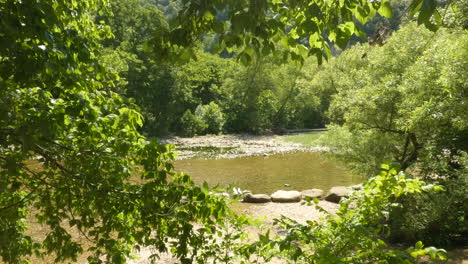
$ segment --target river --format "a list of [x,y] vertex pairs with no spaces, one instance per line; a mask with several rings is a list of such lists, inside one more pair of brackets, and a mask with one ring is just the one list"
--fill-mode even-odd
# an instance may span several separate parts
[[321,158],[319,153],[315,152],[289,152],[263,156],[256,156],[222,159],[193,159],[177,160],[175,163],[176,170],[191,175],[195,182],[200,183],[205,181],[212,186],[218,184],[222,187],[232,184],[244,190],[249,190],[255,193],[271,193],[279,189],[292,190],[302,190],[316,188],[327,190],[334,186],[347,186],[362,182],[360,177],[349,173],[343,168],[332,161]]

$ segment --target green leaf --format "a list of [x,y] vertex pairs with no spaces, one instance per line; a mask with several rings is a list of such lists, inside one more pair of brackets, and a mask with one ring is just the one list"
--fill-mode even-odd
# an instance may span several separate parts
[[425,5],[423,5],[418,16],[418,17],[417,21],[419,25],[424,24],[429,25],[427,24],[431,24],[429,20],[430,20],[430,18],[434,12],[436,8],[435,0],[425,0]]
[[[349,33],[340,29],[337,33],[337,36],[335,42],[339,48],[343,50],[346,49],[348,42],[349,42],[350,34],[347,34]],[[328,57],[329,57],[332,55],[330,54]]]
[[357,27],[356,26],[355,32],[354,32],[356,36],[360,37],[363,40],[367,40],[367,35],[361,28]]
[[[358,21],[362,24],[364,24],[368,21],[370,14],[367,10],[366,12],[366,7],[357,6],[357,12],[355,12],[355,16]],[[367,9],[369,8],[368,6]]]
[[319,35],[316,31],[315,33],[311,34],[309,38],[309,44],[311,48],[312,48],[316,47],[315,48],[319,47],[320,43],[319,39]]
[[291,30],[288,34],[291,38],[295,40],[299,38],[299,34],[298,36],[296,29],[292,29],[294,30]]
[[422,241],[418,241],[415,245],[415,248],[418,249],[422,249],[424,245],[423,245]]
[[413,0],[410,6],[410,10],[409,13],[412,18],[416,13],[417,12],[419,11],[422,6],[424,2],[424,0]]
[[378,10],[378,13],[383,16],[389,18],[391,18],[393,15],[393,13],[391,5],[389,1],[383,1],[380,6]]
[[204,16],[206,19],[211,20],[215,17],[213,13],[208,10],[206,10],[204,14]]

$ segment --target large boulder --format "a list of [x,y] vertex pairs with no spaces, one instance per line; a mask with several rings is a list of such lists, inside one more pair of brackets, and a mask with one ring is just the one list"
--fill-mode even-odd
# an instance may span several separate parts
[[323,199],[324,195],[324,191],[320,189],[309,189],[302,191],[303,198],[304,197],[308,197],[312,199],[316,198],[319,199]]
[[269,195],[265,194],[253,194],[249,193],[245,195],[242,201],[242,202],[247,203],[266,203],[271,202],[271,198]]
[[300,202],[302,198],[302,196],[301,192],[297,191],[288,191],[281,190],[277,191],[271,195],[271,198],[273,202],[283,203]]
[[325,198],[325,200],[331,202],[335,203],[339,203],[342,198],[345,197],[345,198],[349,197],[349,193],[351,192],[351,189],[347,187],[343,186],[335,186],[337,187],[332,187]]

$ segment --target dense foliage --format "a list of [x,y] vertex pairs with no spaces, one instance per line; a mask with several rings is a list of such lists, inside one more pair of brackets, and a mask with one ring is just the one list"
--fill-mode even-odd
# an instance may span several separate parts
[[[466,153],[466,105],[462,99],[466,97],[466,32],[443,30],[438,35],[409,26],[416,36],[403,32],[382,48],[357,47],[348,52],[358,52],[358,57],[344,54],[335,60],[349,64],[338,69],[343,73],[327,74],[327,70],[335,70],[331,65],[315,66],[332,55],[331,42],[343,50],[353,34],[365,37],[360,25],[378,14],[389,18],[393,12],[388,1],[338,1],[334,4],[324,1],[240,1],[236,0],[194,1],[92,0],[70,1],[42,0],[0,0],[0,256],[6,263],[22,263],[32,255],[54,255],[57,262],[73,260],[86,250],[89,263],[124,263],[133,251],[145,247],[153,247],[157,253],[170,252],[183,263],[232,260],[231,252],[252,253],[239,244],[240,227],[246,220],[230,212],[224,199],[212,194],[207,186],[197,187],[187,175],[173,171],[171,147],[146,138],[140,132],[152,135],[174,133],[189,135],[229,131],[262,133],[277,129],[322,126],[326,121],[324,114],[329,110],[331,119],[344,126],[335,130],[346,136],[354,137],[373,163],[388,157],[398,160],[406,168],[417,163],[423,174],[437,174],[466,184]],[[363,240],[356,240],[350,252],[363,245],[362,250],[376,250],[380,255],[359,255],[359,261],[391,256],[384,244],[369,242],[379,228],[377,220],[388,207],[389,197],[422,188],[417,180],[406,180],[392,174],[370,181],[355,203],[364,203],[354,214],[345,212],[353,203],[345,203],[337,218],[330,217],[329,228],[323,232],[315,230],[316,224],[285,238],[287,248],[292,246],[290,239],[307,239],[311,232],[332,238],[336,231],[347,227],[347,219],[365,229],[350,229],[348,240],[360,234]],[[440,24],[440,13],[434,0],[416,0],[408,7],[413,12],[419,11],[418,22],[433,30]],[[26,219],[34,219],[45,226],[45,238],[40,240],[29,235]],[[446,188],[457,197],[464,196],[456,184]],[[373,141],[383,146],[378,154],[368,150]],[[454,28],[465,27],[466,21],[451,19]],[[203,49],[222,51],[222,57],[205,53]],[[90,241],[84,246],[73,233],[78,233]],[[455,16],[467,8],[460,4],[451,14]],[[309,258],[310,254],[298,256],[295,248],[290,258]],[[405,44],[402,48],[395,44],[399,36]],[[299,63],[278,66],[291,59]],[[185,64],[176,63],[190,58],[197,59]],[[356,259],[344,257],[340,261],[351,262]],[[315,55],[315,59],[308,61],[306,55]]]
[[[181,121],[187,109],[194,113],[198,105],[206,105],[213,101],[220,106],[226,120],[222,133],[247,132],[254,133],[281,132],[285,129],[322,127],[329,121],[324,112],[328,109],[331,91],[323,88],[319,78],[332,78],[324,74],[315,77],[317,60],[306,60],[303,56],[315,54],[319,62],[346,47],[349,39],[381,45],[386,42],[389,34],[408,18],[408,9],[415,11],[422,7],[420,23],[440,13],[437,9],[426,10],[426,6],[435,5],[432,1],[417,1],[412,4],[406,1],[393,1],[391,10],[388,2],[368,4],[348,3],[328,7],[319,3],[309,3],[310,10],[305,11],[291,10],[299,4],[280,1],[259,3],[260,8],[240,1],[234,5],[228,1],[209,2],[191,7],[192,2],[171,1],[119,0],[112,3],[113,17],[103,19],[110,24],[115,39],[105,41],[107,62],[119,71],[124,80],[121,85],[125,95],[134,98],[141,108],[145,121],[142,131],[148,136],[188,135]],[[278,66],[289,59],[300,61],[299,65]],[[220,56],[208,54],[203,50],[222,51]],[[166,63],[185,61],[189,58],[197,58],[185,64]],[[341,10],[342,21],[336,20],[336,10]],[[266,16],[255,15],[263,9],[268,10]],[[174,15],[174,10],[181,11],[178,17]],[[391,14],[395,14],[391,20],[385,19]],[[430,20],[434,23],[441,24],[440,20]],[[197,134],[210,133],[206,130]],[[310,37],[308,32],[316,32]],[[376,9],[380,15],[375,17]]]
[[395,240],[416,241],[422,239],[430,243],[444,245],[466,244],[467,231],[466,226],[467,181],[465,157],[468,150],[468,126],[466,98],[468,97],[466,81],[468,54],[465,48],[468,44],[467,33],[459,28],[442,29],[434,33],[413,24],[409,24],[393,34],[386,45],[379,47],[370,47],[366,45],[358,45],[350,49],[332,61],[329,67],[322,68],[323,74],[330,76],[321,88],[334,92],[328,114],[333,123],[323,142],[334,149],[333,156],[345,161],[359,171],[371,175],[377,170],[380,162],[384,160],[397,162],[413,176],[420,177],[445,185],[448,192],[432,196],[418,195],[405,200],[405,209],[400,211],[400,215],[394,215]]
[[[219,255],[214,248],[204,250],[205,245],[212,243],[230,214],[223,199],[209,194],[207,188],[195,186],[187,175],[174,173],[170,160],[174,157],[171,147],[148,141],[136,131],[142,124],[142,117],[133,103],[114,92],[118,81],[117,75],[100,63],[99,49],[103,38],[110,36],[108,28],[93,22],[95,14],[106,14],[105,1],[1,1],[0,6],[0,34],[2,41],[0,47],[0,255],[6,263],[22,263],[32,254],[56,255],[56,261],[73,260],[86,249],[89,263],[124,263],[136,246],[153,246],[160,252],[170,251],[183,262]],[[27,234],[27,217],[44,225],[45,238],[40,240]],[[89,240],[86,247],[72,234],[78,232]]]
[[[284,59],[290,58],[303,63],[305,55],[315,55],[319,62],[331,56],[330,42],[344,50],[353,34],[365,38],[365,33],[358,24],[364,24],[377,14],[387,18],[392,17],[393,11],[389,1],[362,1],[356,0],[329,2],[317,1],[304,2],[293,0],[270,0],[250,1],[222,0],[198,2],[183,0],[179,14],[172,22],[171,32],[167,36],[170,45],[155,45],[155,49],[166,48],[170,50],[175,46],[190,47],[199,36],[208,32],[218,33],[218,51],[225,49],[229,50],[236,49],[238,58],[244,65],[253,61],[255,55],[267,55],[271,53],[276,53]],[[433,0],[414,0],[408,8],[412,14],[418,12],[418,22],[434,30],[441,24],[439,12],[436,8],[437,3]],[[180,58],[193,56],[193,50],[184,49],[178,53]],[[217,16],[217,10],[225,10],[222,16]]]
[[[193,10],[180,2],[162,1],[122,0],[111,3],[113,17],[103,19],[109,23],[116,38],[105,41],[107,62],[119,71],[125,81],[120,89],[127,96],[135,98],[145,118],[144,133],[151,136],[159,136],[171,134],[188,135],[180,120],[187,110],[194,113],[198,105],[206,105],[213,101],[220,106],[227,121],[223,131],[228,133],[239,132],[263,133],[294,128],[309,128],[322,127],[327,121],[323,112],[327,106],[327,102],[320,102],[321,95],[314,88],[307,85],[307,79],[317,64],[316,60],[305,60],[301,57],[305,55],[308,48],[311,54],[316,54],[321,60],[337,50],[324,41],[327,35],[325,18],[326,6],[319,7],[324,16],[318,16],[295,31],[289,29],[296,17],[307,16],[312,14],[290,14],[281,12],[284,18],[265,17],[268,22],[261,22],[257,27],[275,34],[268,42],[256,40],[250,32],[246,41],[258,42],[258,46],[245,43],[238,43],[239,39],[228,41],[236,35],[241,35],[250,30],[247,26],[247,20],[238,18],[248,16],[232,14],[245,3],[218,12],[212,17],[211,3],[197,8],[207,10],[200,23],[206,26],[205,31],[216,24],[219,29],[202,37],[203,43],[194,42],[186,43],[187,49],[172,49],[161,42],[166,37],[171,42],[181,41],[179,36],[169,37],[171,29],[176,34],[181,34],[192,26],[188,24],[181,29],[180,21],[185,21]],[[339,27],[337,40],[342,48],[354,31],[360,32],[361,40],[366,39],[363,32],[351,22],[340,25],[335,21],[329,25]],[[174,57],[196,57],[197,59],[182,65],[162,63],[160,59],[170,53]],[[317,34],[316,39],[312,38],[306,41],[294,32],[299,31],[305,34],[307,30],[315,30],[315,24],[324,26]],[[376,21],[372,20],[368,29],[364,29],[374,38],[377,33],[375,25],[385,20],[381,16]],[[377,6],[367,6],[369,13],[359,13],[361,23],[374,15]],[[285,59],[290,57],[301,62],[304,66],[297,65],[279,66]],[[203,50],[222,50],[217,43],[226,47],[221,54],[225,59],[203,52]],[[177,20],[170,10],[184,8],[188,8]],[[222,29],[230,30],[236,28],[236,32],[228,31],[224,37],[218,31]],[[353,4],[337,7],[350,12]],[[285,35],[281,30],[282,25],[288,27],[289,34]],[[401,7],[394,7],[394,13],[398,14]],[[250,16],[262,10],[250,10]],[[193,31],[195,37],[200,29]],[[260,46],[264,46],[261,52],[257,50]],[[307,41],[316,41],[313,46]],[[269,58],[266,53],[273,53]],[[243,49],[243,44],[249,47]],[[266,29],[264,23],[269,24]]]
[[[348,50],[346,56],[354,58],[348,61],[342,76],[334,76],[332,89],[337,90],[329,111],[330,116],[336,123],[345,125],[332,130],[343,140],[333,141],[343,145],[339,147],[348,158],[356,162],[357,166],[368,164],[368,171],[378,168],[379,160],[391,160],[400,162],[405,169],[417,161],[424,162],[424,157],[431,159],[448,151],[450,156],[457,155],[457,150],[466,150],[468,120],[464,114],[468,109],[462,98],[466,98],[466,74],[468,53],[462,48],[468,44],[466,33],[455,30],[440,30],[435,34],[411,24],[394,34],[387,44],[380,48],[358,47]],[[353,152],[351,148],[362,148],[362,151]],[[363,142],[358,138],[365,138],[369,142]],[[372,147],[379,144],[379,150]],[[364,157],[357,153],[367,153]],[[352,131],[348,136],[346,131]],[[349,149],[351,153],[344,153]]]

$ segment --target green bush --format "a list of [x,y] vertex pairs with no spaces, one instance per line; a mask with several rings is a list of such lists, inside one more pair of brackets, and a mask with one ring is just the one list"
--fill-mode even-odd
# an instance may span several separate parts
[[182,117],[180,121],[182,126],[182,130],[181,135],[184,136],[190,137],[201,134],[206,130],[207,126],[207,125],[189,110],[186,110]]
[[273,127],[273,119],[277,111],[278,100],[273,93],[269,90],[265,90],[260,93],[256,103],[255,109],[252,120],[256,124],[252,126],[252,130],[256,133],[264,133]]
[[225,123],[225,118],[223,113],[218,105],[214,102],[211,102],[207,105],[200,105],[196,108],[195,112],[195,116],[200,120],[206,124],[206,128],[205,132],[211,134],[218,134],[223,131],[223,127]]
[[466,215],[468,201],[466,197],[466,182],[463,187],[455,185],[453,181],[448,181],[447,191],[443,194],[432,195],[428,194],[420,194],[402,198],[399,202],[404,206],[393,213],[391,217],[391,228],[392,232],[391,241],[397,243],[411,244],[417,241],[422,241],[437,246],[446,247],[467,246],[467,236],[468,238]]
[[449,247],[458,247],[468,245],[468,221],[467,217],[468,207],[468,194],[466,190],[468,189],[468,155],[464,153],[456,158],[457,164],[460,168],[451,175],[444,175],[444,178],[438,180],[439,184],[443,186],[447,191],[435,195],[423,193],[421,194],[402,197],[399,201],[403,206],[393,212],[390,225],[392,232],[392,241],[403,242],[408,244],[418,240],[438,246]]

